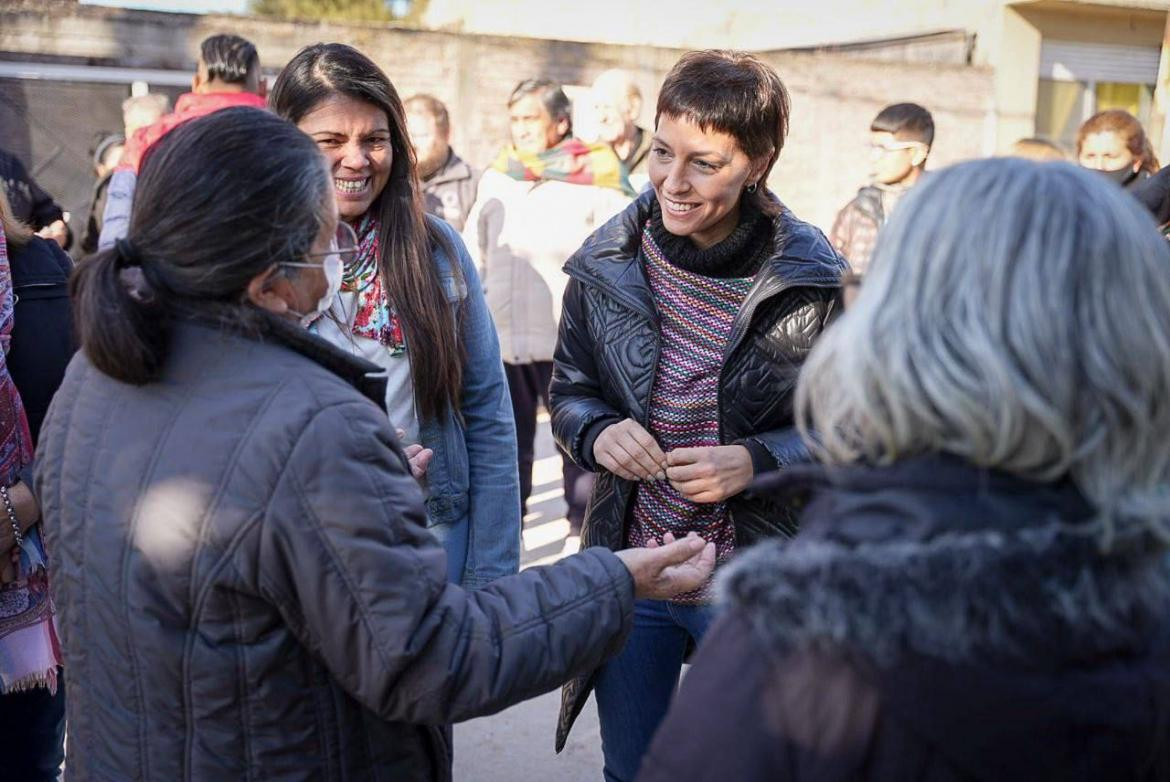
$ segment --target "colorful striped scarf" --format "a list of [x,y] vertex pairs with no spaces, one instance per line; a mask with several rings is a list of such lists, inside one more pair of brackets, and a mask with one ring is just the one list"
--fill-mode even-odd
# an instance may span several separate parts
[[[61,658],[48,582],[47,559],[37,525],[25,533],[16,580],[0,587],[0,692],[8,693],[44,686],[55,694],[57,683],[57,671]],[[0,480],[7,487],[17,481],[20,469],[31,462],[33,454],[31,438],[22,402],[4,361],[9,349],[14,318],[15,300],[4,232],[0,225]],[[0,507],[0,524],[10,524],[7,515]]]
[[492,167],[518,181],[561,181],[573,184],[590,185],[618,190],[633,198],[636,193],[629,181],[627,171],[619,159],[609,146],[604,144],[588,144],[576,138],[568,138],[554,147],[539,153],[523,152],[510,146],[501,151]]

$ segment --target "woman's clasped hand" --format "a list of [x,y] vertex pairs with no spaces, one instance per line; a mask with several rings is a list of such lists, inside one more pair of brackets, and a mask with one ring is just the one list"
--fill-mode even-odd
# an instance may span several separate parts
[[744,446],[736,445],[679,448],[664,452],[655,439],[641,424],[628,418],[603,429],[594,442],[593,453],[598,465],[624,479],[637,481],[666,480],[685,498],[697,503],[720,502],[741,492],[750,484],[754,473],[750,453]]

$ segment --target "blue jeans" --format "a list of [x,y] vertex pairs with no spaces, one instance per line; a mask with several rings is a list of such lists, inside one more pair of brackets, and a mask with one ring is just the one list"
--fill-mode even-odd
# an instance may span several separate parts
[[703,605],[685,605],[655,600],[636,600],[635,605],[634,626],[622,651],[599,670],[595,686],[604,760],[604,777],[607,782],[632,782],[653,735],[666,713],[678,684],[688,639],[698,644],[714,617],[711,607]]

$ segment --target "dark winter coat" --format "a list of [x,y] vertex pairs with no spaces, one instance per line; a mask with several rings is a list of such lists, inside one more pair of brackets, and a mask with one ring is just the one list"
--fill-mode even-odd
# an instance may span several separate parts
[[427,530],[422,496],[381,405],[386,391],[377,367],[338,350],[294,326],[273,321],[253,338],[188,321],[178,325],[161,379],[138,387],[114,381],[78,353],[44,423],[37,474],[66,666],[70,780],[449,780],[450,749],[444,724],[488,713],[554,687],[572,673],[597,666],[620,645],[632,619],[633,585],[628,571],[610,551],[595,550],[467,592],[447,582],[444,550]]
[[16,302],[10,348],[6,358],[6,364],[21,397],[34,443],[38,441],[40,428],[50,403],[64,376],[66,368],[76,349],[68,284],[73,262],[56,242],[34,236],[28,245],[18,250],[9,244],[9,259]]
[[467,218],[475,201],[479,177],[476,171],[456,154],[453,150],[449,150],[448,158],[444,165],[430,177],[421,183],[422,193],[426,211],[450,224],[458,232],[462,232]]
[[1108,557],[1101,554],[1093,511],[1071,484],[1044,485],[972,467],[954,458],[923,457],[882,469],[792,468],[782,482],[811,485],[815,492],[795,541],[761,545],[728,568],[722,582],[727,610],[708,633],[642,765],[639,782],[778,782],[868,780],[896,782],[1126,781],[1170,779],[1170,596],[1164,547],[1139,534],[1118,536]]
[[1164,225],[1170,221],[1170,166],[1166,166],[1152,175],[1135,177],[1127,186],[1127,190],[1152,214],[1159,225]]
[[867,271],[880,229],[884,226],[887,217],[881,189],[872,185],[860,188],[855,198],[839,211],[829,234],[830,242],[849,262],[854,273],[863,274]]
[[[646,274],[641,239],[656,195],[650,191],[594,233],[564,267],[571,280],[565,294],[551,388],[552,426],[556,440],[581,467],[598,472],[592,444],[604,427],[629,417],[645,426],[659,357],[659,317]],[[792,434],[792,398],[799,369],[813,342],[837,308],[841,275],[847,267],[820,231],[784,210],[774,221],[771,254],[760,269],[731,329],[719,386],[720,438],[723,444],[741,443],[766,454],[772,468],[805,458],[805,449]],[[606,471],[599,471],[582,531],[582,545],[622,549],[636,486]],[[790,512],[774,502],[745,493],[727,500],[738,547],[747,547],[767,537],[792,535],[796,528]],[[592,688],[591,676],[566,684],[557,739],[559,749]]]
[[29,174],[23,163],[12,153],[0,149],[0,184],[5,190],[13,215],[20,221],[30,226],[37,231],[63,218],[63,211]]

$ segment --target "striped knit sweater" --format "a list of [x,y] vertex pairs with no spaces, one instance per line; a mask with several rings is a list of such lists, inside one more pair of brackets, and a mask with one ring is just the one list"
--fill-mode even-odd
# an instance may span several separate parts
[[[649,430],[665,452],[681,447],[720,446],[718,389],[724,351],[735,317],[753,283],[753,277],[717,277],[693,272],[668,260],[649,227],[643,233],[642,246],[648,280],[660,314],[660,357],[649,408]],[[716,544],[718,562],[725,560],[734,549],[734,532],[725,502],[700,504],[687,500],[666,481],[639,484],[627,537],[629,546],[644,546],[648,540],[660,540],[667,530],[678,536],[694,531]],[[710,584],[674,599],[681,603],[708,603]]]

